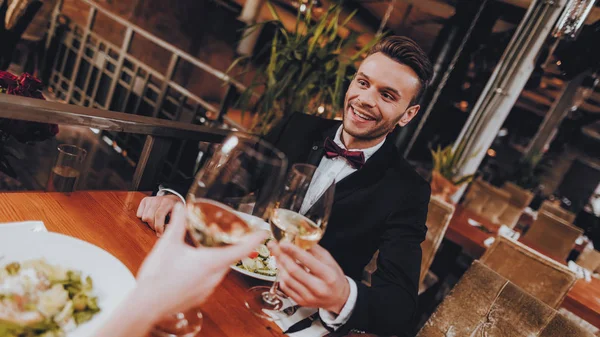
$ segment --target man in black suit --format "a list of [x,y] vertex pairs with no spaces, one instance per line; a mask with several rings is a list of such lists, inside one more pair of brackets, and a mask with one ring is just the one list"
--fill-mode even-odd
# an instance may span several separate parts
[[[266,139],[286,154],[290,163],[310,163],[318,166],[312,183],[318,185],[319,177],[332,176],[336,181],[335,199],[328,227],[320,245],[306,252],[292,245],[271,245],[278,262],[282,290],[296,302],[303,306],[320,308],[319,314],[325,326],[340,331],[358,330],[383,335],[412,336],[416,309],[421,256],[420,244],[424,239],[427,230],[425,224],[430,193],[429,184],[418,175],[398,153],[389,134],[397,127],[404,127],[418,112],[420,107],[417,103],[431,76],[431,65],[425,53],[410,39],[403,37],[387,37],[375,46],[361,65],[346,94],[342,123],[303,114],[293,114],[273,129]],[[161,232],[164,225],[164,218],[178,197],[171,196],[160,198],[150,198],[142,202],[137,215]],[[371,287],[361,284],[362,271],[378,249],[379,255]],[[297,262],[308,268],[310,272],[299,266]]]

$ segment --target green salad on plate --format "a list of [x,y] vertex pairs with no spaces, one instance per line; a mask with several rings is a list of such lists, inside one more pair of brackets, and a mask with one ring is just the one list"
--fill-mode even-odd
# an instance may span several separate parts
[[65,336],[79,325],[89,320],[100,311],[97,302],[97,297],[93,296],[93,283],[90,277],[83,278],[81,272],[50,264],[42,259],[19,262],[13,262],[0,267],[0,337],[31,337],[35,336],[50,337],[60,337]]

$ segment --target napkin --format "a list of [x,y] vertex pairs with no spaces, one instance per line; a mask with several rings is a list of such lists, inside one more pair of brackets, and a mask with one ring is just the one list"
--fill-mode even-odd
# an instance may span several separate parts
[[488,237],[485,241],[484,239],[484,244],[486,247],[490,247],[495,241],[495,237]]
[[[513,230],[505,225],[502,225],[499,229],[497,234],[508,238],[514,240],[518,240],[520,236],[520,233]],[[495,241],[495,237],[488,237],[484,242],[485,247],[490,247]]]
[[499,228],[498,233],[500,235],[510,238],[514,240],[518,240],[520,236],[520,233],[513,230],[505,225],[503,225]]
[[472,226],[477,227],[481,227],[482,225],[481,223],[473,219],[470,218],[466,221]]
[[0,233],[12,233],[33,232],[47,232],[47,229],[42,221],[25,221],[21,222],[0,223]]
[[580,266],[574,262],[569,260],[568,264],[568,268],[574,272],[576,273],[577,277],[581,279],[585,279],[586,282],[591,282],[591,277],[592,273],[588,270]]
[[[586,240],[589,243],[591,243],[591,240],[586,236],[582,234],[576,239],[575,244],[578,245],[582,245]],[[592,246],[593,248],[593,243]]]
[[[282,331],[286,331],[290,327],[296,323],[310,316],[319,309],[301,307],[291,317],[282,312],[266,311],[270,316],[274,318],[276,324],[280,327]],[[309,328],[289,334],[286,336],[295,337],[322,337],[330,332],[321,324],[320,319],[316,319]],[[286,308],[296,304],[289,298],[283,300],[284,304],[282,308]]]
[[524,213],[529,215],[530,216],[534,219],[537,219],[537,216],[538,212],[529,207],[526,207],[524,211]]

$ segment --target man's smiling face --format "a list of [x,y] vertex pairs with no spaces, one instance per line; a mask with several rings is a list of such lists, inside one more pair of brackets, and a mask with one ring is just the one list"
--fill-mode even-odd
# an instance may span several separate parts
[[386,135],[394,129],[396,125],[404,126],[415,116],[419,109],[419,105],[411,105],[411,102],[420,89],[420,83],[418,75],[409,67],[396,61],[381,53],[376,53],[369,56],[363,61],[346,94],[343,118],[344,140],[348,148],[365,148],[375,145],[384,139]]

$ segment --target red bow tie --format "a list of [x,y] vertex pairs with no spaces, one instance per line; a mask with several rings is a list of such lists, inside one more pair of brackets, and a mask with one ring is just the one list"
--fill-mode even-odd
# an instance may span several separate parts
[[345,158],[350,165],[355,169],[360,169],[365,163],[365,157],[363,151],[350,151],[343,149],[339,146],[333,141],[329,138],[327,138],[324,144],[325,154],[327,158],[334,158],[339,156]]

